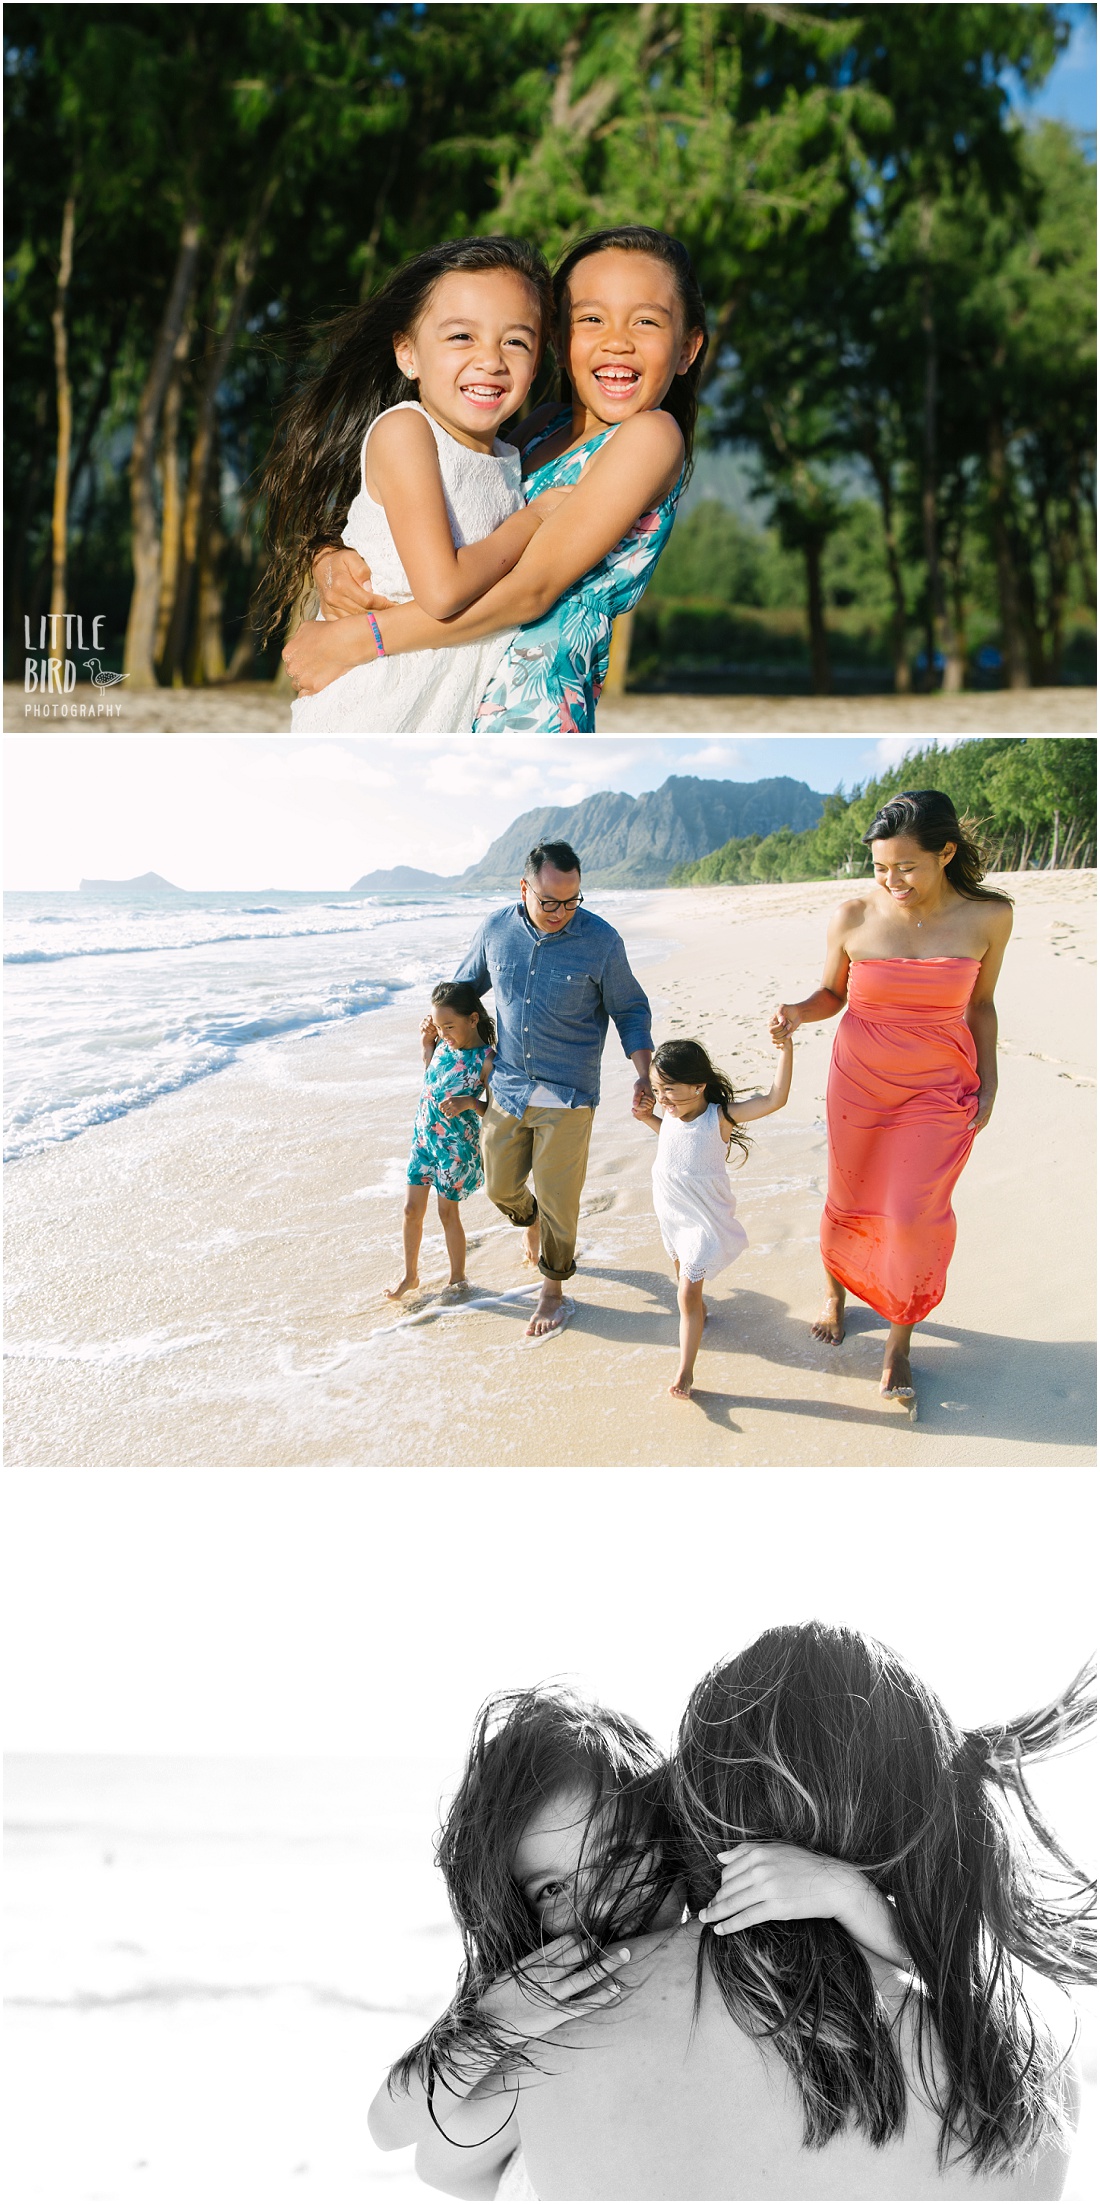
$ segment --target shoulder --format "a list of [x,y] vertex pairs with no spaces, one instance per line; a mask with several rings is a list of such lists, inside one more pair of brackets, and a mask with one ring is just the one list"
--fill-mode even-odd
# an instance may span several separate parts
[[398,405],[379,417],[370,433],[370,448],[372,457],[407,459],[411,456],[436,455],[436,442],[431,422],[425,412],[411,402]]
[[641,413],[620,425],[610,446],[604,449],[630,452],[634,455],[650,454],[669,463],[682,460],[684,451],[683,435],[673,416],[661,408]]
[[989,900],[982,898],[982,908],[992,943],[1002,945],[1007,941],[1012,931],[1014,912],[1012,902],[1007,898],[990,892]]
[[583,908],[576,914],[582,922],[579,932],[596,952],[605,955],[611,954],[617,948],[623,948],[622,938],[615,927],[591,910]]
[[864,923],[867,914],[868,902],[865,896],[853,896],[847,898],[833,909],[829,923],[830,938],[841,940]]

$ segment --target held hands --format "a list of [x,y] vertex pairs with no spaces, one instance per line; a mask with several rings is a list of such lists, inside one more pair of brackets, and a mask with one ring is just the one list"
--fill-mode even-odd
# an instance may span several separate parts
[[613,1976],[631,1959],[628,1947],[602,1953],[596,1962],[577,1968],[577,1960],[582,1947],[578,1938],[566,1935],[549,1943],[520,1966],[516,1973],[500,1977],[480,1999],[480,2011],[497,2026],[512,2032],[521,2041],[548,2035],[572,2015],[616,2003],[622,1994]]
[[640,1081],[635,1087],[632,1105],[632,1116],[644,1122],[650,1122],[654,1116],[655,1108],[655,1099],[651,1091],[643,1091],[639,1093]]
[[796,1006],[780,1004],[773,1013],[769,1025],[769,1034],[775,1046],[781,1047],[785,1041],[789,1041],[802,1022],[800,1012]]
[[434,1022],[433,1018],[430,1013],[420,1022],[420,1037],[426,1062],[430,1058],[441,1039],[440,1033]]
[[361,556],[349,547],[325,547],[315,554],[312,564],[313,581],[318,593],[321,613],[325,622],[336,621],[343,617],[387,608],[392,601],[374,593],[371,571]]

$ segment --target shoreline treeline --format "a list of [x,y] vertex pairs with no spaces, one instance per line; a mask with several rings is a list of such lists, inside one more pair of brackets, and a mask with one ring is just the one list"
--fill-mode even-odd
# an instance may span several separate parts
[[[7,11],[7,651],[14,672],[48,612],[105,616],[105,659],[123,658],[132,688],[273,675],[277,652],[260,653],[248,611],[264,557],[256,484],[280,399],[316,350],[318,324],[368,293],[403,257],[442,237],[510,228],[555,256],[586,229],[629,218],[676,230],[693,252],[713,319],[705,398],[709,441],[749,453],[783,558],[815,689],[831,687],[830,614],[868,589],[843,547],[870,541],[889,681],[956,688],[977,674],[971,627],[1010,686],[1063,679],[1068,631],[1093,601],[1095,558],[1092,170],[1075,135],[1054,123],[1025,129],[1010,107],[1005,80],[1040,86],[1070,32],[1054,7],[571,5],[117,5],[9,6]],[[708,624],[685,614],[694,649]]]
[[784,828],[764,838],[754,835],[732,840],[692,864],[678,866],[669,874],[669,885],[736,884],[871,877],[872,855],[861,839],[884,802],[902,789],[935,788],[950,796],[959,815],[973,821],[990,871],[1092,867],[1096,861],[1096,741],[1090,738],[1008,738],[974,739],[945,750],[934,744],[908,755],[900,764],[846,796],[839,790],[827,797],[819,824],[803,833]]

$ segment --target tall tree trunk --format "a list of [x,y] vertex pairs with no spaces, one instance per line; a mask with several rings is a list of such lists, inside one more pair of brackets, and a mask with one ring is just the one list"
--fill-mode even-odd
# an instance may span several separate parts
[[[926,681],[929,691],[935,687],[935,659],[943,626],[942,585],[940,572],[937,517],[938,470],[937,437],[938,381],[938,350],[932,269],[927,264],[922,279],[921,323],[925,348],[921,504],[923,546],[927,572],[926,615]],[[921,248],[926,257],[931,245],[933,207],[927,199],[921,204],[920,221]]]
[[206,354],[182,518],[180,572],[166,654],[172,685],[182,686],[199,556],[200,534],[213,447],[217,395],[234,347],[249,288],[254,277],[266,220],[281,178],[276,169],[264,187],[236,255],[232,291],[222,328]]
[[195,281],[201,238],[200,224],[195,209],[188,209],[182,223],[176,264],[137,415],[130,465],[132,550],[134,577],[125,644],[124,667],[134,689],[156,686],[154,656],[160,584],[160,557],[155,494],[155,451],[157,426],[172,370],[175,350]]
[[[58,276],[52,319],[57,405],[57,446],[51,532],[51,617],[63,621],[66,610],[68,515],[72,426],[72,394],[68,355],[67,307],[72,274],[75,215],[75,186],[64,203]],[[65,640],[63,627],[56,632],[59,645]]]
[[950,601],[951,613],[944,670],[943,688],[945,693],[959,694],[964,688],[966,660],[966,611],[963,580],[963,530],[960,516],[958,528],[952,539],[946,559],[950,580]]
[[1023,690],[1030,686],[1020,604],[1019,591],[1009,523],[1009,487],[1007,454],[1003,423],[997,415],[992,415],[988,427],[989,505],[997,578],[1003,652],[1009,689]]
[[177,339],[162,412],[158,455],[161,490],[161,533],[159,590],[154,658],[163,678],[165,671],[164,663],[178,581],[181,545],[183,494],[179,438],[185,373],[193,335],[193,296]]
[[1059,810],[1055,808],[1053,815],[1053,826],[1049,870],[1057,869],[1058,859],[1060,816]]
[[222,571],[226,539],[221,522],[220,445],[215,415],[205,510],[198,563],[196,615],[189,672],[192,686],[221,684],[225,679],[226,667],[222,629],[223,589]]
[[880,496],[888,572],[893,600],[892,633],[895,694],[909,694],[911,687],[907,634],[908,618],[894,518],[892,486],[888,464],[876,436],[872,434],[865,440],[865,450],[875,476]]
[[43,385],[36,394],[34,410],[34,429],[28,460],[28,464],[13,533],[13,553],[11,564],[10,631],[12,651],[17,663],[25,654],[24,620],[29,616],[29,600],[33,584],[29,571],[29,548],[27,540],[36,508],[46,462],[47,440],[47,391]]
[[812,533],[807,536],[803,547],[806,567],[807,602],[810,648],[812,689],[815,695],[830,694],[832,686],[822,584],[822,541]]
[[607,673],[603,691],[604,695],[615,697],[625,694],[634,622],[634,609],[617,616],[613,621]]

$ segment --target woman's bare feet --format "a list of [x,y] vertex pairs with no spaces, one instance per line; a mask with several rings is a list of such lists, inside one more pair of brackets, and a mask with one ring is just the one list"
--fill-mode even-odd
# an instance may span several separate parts
[[911,1421],[916,1421],[917,1415],[916,1391],[908,1355],[900,1349],[891,1349],[888,1345],[884,1361],[880,1390],[884,1398],[898,1400],[908,1409]]
[[827,1343],[837,1345],[845,1338],[844,1315],[845,1297],[843,1289],[827,1291],[821,1312],[811,1327],[811,1337]]
[[399,1300],[408,1293],[418,1289],[420,1282],[417,1275],[406,1273],[395,1285],[383,1289],[383,1297],[388,1300],[395,1301]]
[[469,1296],[470,1288],[468,1280],[464,1277],[458,1280],[453,1279],[442,1289],[440,1297],[443,1300],[458,1300]]
[[682,1400],[690,1400],[692,1396],[692,1387],[693,1371],[685,1372],[681,1370],[667,1389],[672,1398]]
[[561,1284],[557,1280],[544,1279],[535,1311],[526,1328],[526,1336],[530,1338],[540,1338],[563,1329],[567,1319]]

